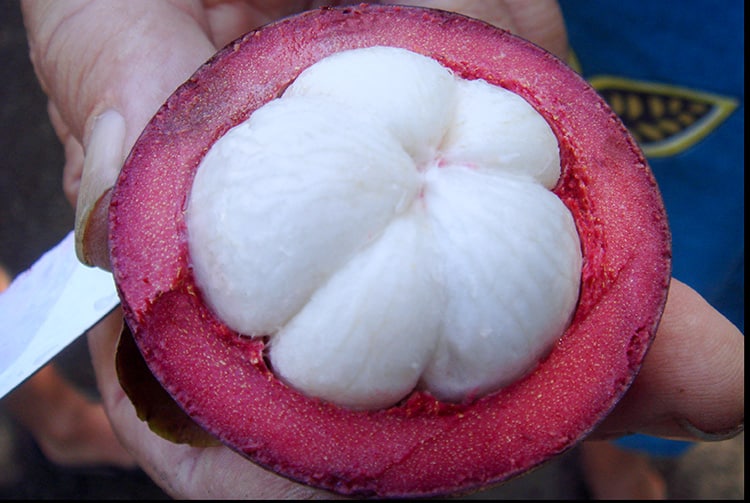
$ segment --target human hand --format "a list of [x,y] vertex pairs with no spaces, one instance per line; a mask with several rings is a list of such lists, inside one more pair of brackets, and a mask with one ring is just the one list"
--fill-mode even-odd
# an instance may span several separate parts
[[[78,202],[78,227],[84,224],[93,210],[97,221],[97,201],[114,180],[126,155],[143,127],[167,96],[219,47],[249,29],[301,8],[291,2],[192,2],[175,6],[166,2],[122,2],[109,4],[39,3],[28,0],[23,4],[35,66],[50,101],[50,112],[57,131],[66,146],[65,190],[71,200]],[[744,354],[744,339],[739,332],[687,287],[675,281],[660,333],[633,388],[595,434],[599,436],[641,431],[690,438],[695,432],[684,428],[685,421],[706,432],[729,431],[744,419],[743,389],[744,365],[737,366],[737,356]],[[197,448],[175,445],[157,438],[138,418],[116,379],[113,357],[121,320],[115,315],[89,333],[89,342],[104,403],[116,431],[144,469],[171,495],[197,497],[329,497],[324,493],[292,483],[252,465],[225,447]],[[541,4],[513,1],[488,4],[449,2],[428,2],[433,7],[450,8],[500,24],[564,56],[565,50],[564,28],[557,8],[533,9]],[[95,232],[85,255],[99,265],[107,266],[103,234]],[[713,341],[728,349],[709,353],[710,359],[688,345]],[[717,333],[716,338],[705,336],[704,328]],[[533,21],[547,15],[543,24]],[[715,407],[706,415],[704,407]],[[542,26],[556,27],[545,32]]]
[[734,437],[744,429],[744,335],[727,319],[706,302],[697,292],[678,280],[672,278],[667,304],[654,341],[632,386],[610,415],[598,427],[590,439],[604,439],[637,432],[675,439],[701,441],[716,441]]
[[[54,127],[65,148],[66,161],[62,184],[69,201],[77,206],[76,229],[79,256],[86,261],[108,269],[105,225],[108,189],[112,186],[125,158],[143,128],[167,97],[219,48],[248,30],[289,14],[333,2],[311,1],[186,1],[182,3],[152,0],[141,2],[76,1],[60,2],[25,0],[22,5],[35,71],[49,99],[49,112]],[[223,447],[197,449],[173,444],[157,437],[139,420],[117,381],[113,359],[121,318],[117,312],[89,332],[89,342],[104,405],[119,436],[147,472],[172,495],[198,497],[309,497],[330,495],[289,482],[242,460],[238,455]],[[400,2],[452,10],[502,26],[564,57],[567,49],[561,14],[554,0],[531,4],[516,0],[488,2],[446,1]]]
[[82,260],[108,268],[104,225],[94,226],[94,235],[86,238],[85,233],[89,221],[95,224],[105,221],[106,204],[95,204],[114,182],[126,155],[145,125],[168,95],[223,44],[242,33],[245,28],[287,13],[288,2],[266,2],[268,7],[256,7],[250,2],[207,2],[206,7],[199,2],[135,1],[130,2],[84,1],[53,2],[28,0],[22,3],[32,62],[43,89],[49,97],[49,111],[52,124],[65,147],[66,161],[63,176],[63,188],[70,202],[77,206],[76,221],[77,250]]
[[[733,437],[742,431],[744,423],[744,335],[690,287],[672,279],[667,306],[654,342],[634,383],[616,408],[592,434],[591,439],[609,438],[632,432],[638,432],[694,441],[719,440]],[[90,331],[89,343],[102,396],[115,429],[146,472],[171,495],[179,497],[217,498],[225,497],[290,498],[329,498],[330,494],[287,481],[250,463],[225,447],[196,448],[173,444],[156,436],[136,415],[134,408],[118,383],[113,358],[122,321],[118,312]]]
[[[125,158],[143,128],[167,97],[219,48],[251,29],[299,11],[337,2],[278,0],[205,0],[129,2],[83,1],[54,2],[41,0],[25,0],[22,5],[34,66],[43,89],[49,97],[49,115],[58,136],[65,148],[66,162],[63,175],[63,188],[70,202],[76,206],[77,252],[82,261],[109,269],[106,241],[106,216],[109,188],[113,185]],[[564,26],[557,3],[549,0],[531,3],[515,0],[486,2],[441,0],[437,1],[414,0],[400,3],[428,6],[456,11],[491,22],[515,32],[564,57],[567,49]]]

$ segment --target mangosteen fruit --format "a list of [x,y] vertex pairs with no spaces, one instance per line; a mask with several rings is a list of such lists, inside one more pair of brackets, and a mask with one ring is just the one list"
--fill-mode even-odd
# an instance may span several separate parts
[[[140,355],[159,384],[198,427],[259,465],[287,478],[348,496],[384,497],[431,496],[469,492],[516,477],[574,446],[603,419],[629,387],[652,340],[664,306],[670,274],[670,235],[658,188],[643,155],[618,118],[583,79],[550,53],[501,29],[460,15],[428,9],[366,5],[310,11],[254,30],[218,52],[167,100],[136,142],[113,189],[109,210],[109,253],[127,325]],[[132,397],[139,386],[123,384]]]

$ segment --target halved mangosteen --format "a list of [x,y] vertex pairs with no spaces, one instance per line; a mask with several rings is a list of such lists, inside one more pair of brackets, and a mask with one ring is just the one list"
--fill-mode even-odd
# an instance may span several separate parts
[[670,273],[670,236],[659,192],[644,157],[624,127],[593,89],[561,61],[530,43],[488,24],[452,13],[405,7],[362,6],[311,11],[255,30],[221,50],[170,97],[147,126],[128,157],[113,192],[110,208],[110,257],[127,324],[150,371],[186,414],[213,436],[256,463],[296,481],[351,496],[427,496],[471,491],[515,477],[575,445],[607,415],[630,385],[653,338],[665,302]]

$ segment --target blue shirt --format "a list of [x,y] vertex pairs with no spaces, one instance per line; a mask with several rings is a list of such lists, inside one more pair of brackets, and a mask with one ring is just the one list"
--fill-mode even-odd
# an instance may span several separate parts
[[[651,165],[663,196],[672,233],[673,275],[692,287],[744,332],[744,2],[740,0],[711,1],[697,0],[674,2],[646,0],[561,0],[573,56],[571,62],[610,103],[636,137]],[[632,434],[617,441],[620,446],[665,456],[680,454],[691,444]]]
[[717,2],[698,0],[674,2],[643,0],[562,0],[561,4],[568,28],[570,44],[582,74],[612,103],[639,140],[657,179],[665,202],[673,238],[673,275],[698,291],[704,298],[744,331],[744,2],[737,0]]

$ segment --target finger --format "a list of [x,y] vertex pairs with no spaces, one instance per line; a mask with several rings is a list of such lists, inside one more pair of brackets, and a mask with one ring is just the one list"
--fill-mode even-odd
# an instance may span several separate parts
[[212,41],[218,47],[222,47],[242,35],[246,32],[262,24],[268,22],[265,17],[259,18],[256,11],[250,3],[243,0],[225,1],[203,1],[207,6],[206,10]]
[[[311,2],[300,0],[265,0],[261,1],[233,0],[204,0],[212,40],[217,47],[222,47],[250,30],[264,25],[281,18],[303,10],[308,7],[312,8]],[[312,2],[313,4],[322,2]]]
[[88,332],[88,344],[104,408],[120,441],[155,482],[173,497],[186,497],[202,499],[231,498],[292,499],[330,498],[330,494],[289,481],[261,468],[225,447],[196,448],[172,443],[156,435],[137,416],[134,408],[119,384],[115,367],[115,355],[117,342],[122,326],[122,316],[119,309],[107,317]]
[[532,2],[524,0],[405,0],[395,2],[385,1],[381,3],[393,3],[434,8],[455,12],[484,21],[512,32],[544,48],[564,60],[567,56],[567,36],[561,11],[556,0],[544,0]]
[[557,0],[539,0],[532,2],[525,0],[505,0],[517,31],[516,33],[549,51],[564,61],[568,58],[568,42],[562,13]]
[[76,252],[79,260],[87,264],[111,270],[108,245],[108,207],[111,193],[110,189],[114,184],[124,161],[124,145],[126,145],[126,119],[117,111],[109,109],[96,118],[88,146],[85,152],[76,206],[75,224]]
[[744,429],[744,336],[734,325],[705,301],[699,294],[683,283],[672,279],[667,305],[653,344],[634,383],[610,416],[598,428],[595,437],[606,437],[638,432],[671,438],[694,440],[722,440],[736,435]]
[[325,6],[331,6],[360,3],[355,0],[263,0],[256,1],[241,0],[203,0],[206,12],[212,40],[217,47],[222,47],[247,32],[251,30],[293,14]]
[[29,36],[30,54],[43,88],[52,97],[71,131],[87,147],[96,117],[108,109],[115,109],[129,119],[138,119],[139,124],[128,124],[127,137],[131,144],[146,122],[167,96],[216,50],[206,34],[208,27],[198,2],[135,1],[124,2],[100,0],[86,2],[73,0],[65,2],[26,1],[22,3],[25,22]]
[[517,28],[510,11],[504,1],[488,0],[405,0],[401,1],[386,1],[380,2],[386,4],[394,3],[398,4],[438,9],[442,10],[455,12],[463,15],[481,20],[499,27],[513,32],[517,32]]
[[61,116],[57,107],[52,100],[48,100],[47,108],[50,121],[57,136],[64,148],[65,158],[65,163],[63,171],[63,191],[68,201],[75,208],[78,195],[83,169],[83,151],[82,147],[76,138],[72,136],[70,129]]
[[78,196],[80,189],[84,159],[83,148],[78,140],[69,134],[63,142],[65,158],[65,163],[63,171],[63,191],[69,203],[75,208],[77,203]]
[[62,117],[53,101],[49,99],[47,108],[49,118],[59,140],[64,147],[65,159],[65,163],[63,171],[63,191],[68,201],[72,207],[76,206],[83,169],[83,149],[80,143],[71,133],[69,128]]
[[73,137],[83,146],[85,155],[78,202],[77,233],[88,221],[92,209],[106,188],[112,185],[126,154],[145,125],[167,96],[216,50],[207,35],[208,27],[199,2],[134,1],[122,2],[97,1],[37,2],[27,0],[22,5],[29,40],[31,59],[43,88],[54,102],[61,118]]

